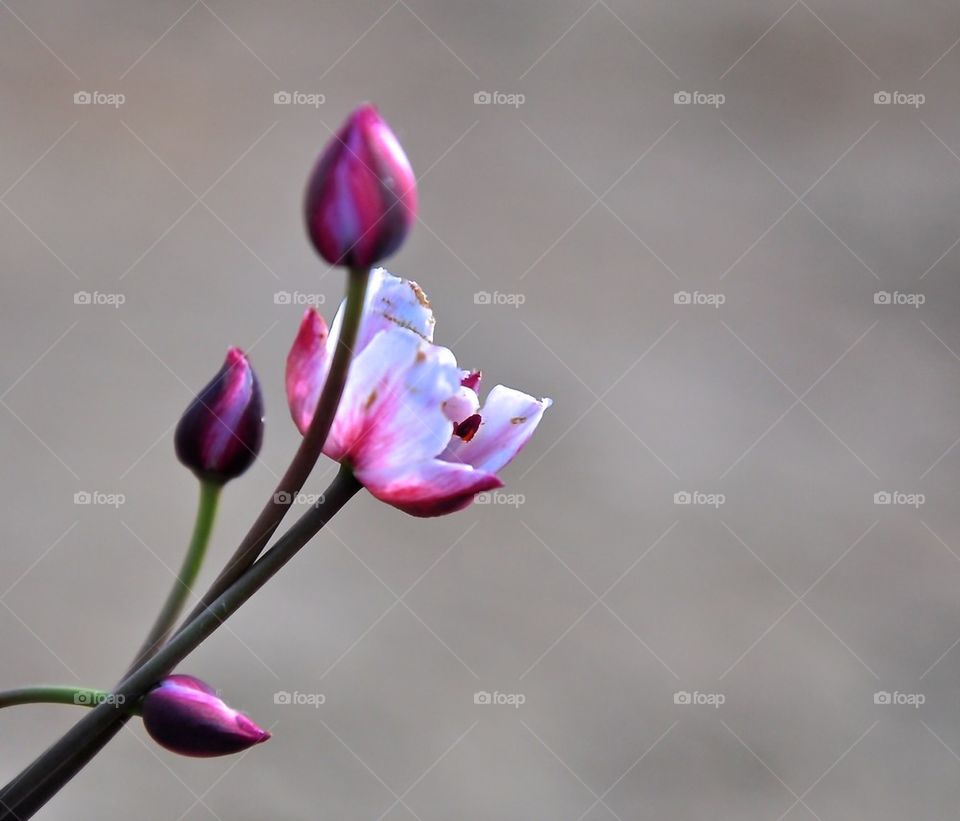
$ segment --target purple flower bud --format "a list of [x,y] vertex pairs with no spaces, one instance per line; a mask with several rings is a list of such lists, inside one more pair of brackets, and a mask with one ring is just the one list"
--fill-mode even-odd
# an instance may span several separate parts
[[231,708],[218,697],[215,690],[199,679],[186,675],[170,675],[144,697],[141,708],[144,726],[151,737],[160,745],[171,751],[182,755],[198,757],[211,757],[235,753],[270,739],[270,733],[261,729],[248,718]]
[[186,409],[178,424],[175,434],[175,448],[179,460],[203,480],[222,484],[241,475],[253,463],[261,447],[263,435],[263,403],[258,380],[244,353],[238,348],[230,348],[222,368]]
[[369,268],[398,249],[414,221],[417,208],[416,180],[409,162],[394,133],[372,105],[366,104],[357,108],[322,153],[308,183],[305,205],[306,228],[317,251],[330,264],[358,268]]

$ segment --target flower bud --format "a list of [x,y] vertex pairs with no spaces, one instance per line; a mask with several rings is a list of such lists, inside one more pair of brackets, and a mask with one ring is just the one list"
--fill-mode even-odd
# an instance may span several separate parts
[[394,133],[372,105],[364,104],[355,110],[321,155],[308,183],[305,205],[306,227],[315,248],[328,263],[355,268],[369,268],[398,249],[414,221],[417,207],[416,181],[410,164]]
[[230,348],[222,368],[186,409],[178,424],[175,434],[175,447],[178,458],[202,480],[222,484],[244,473],[256,458],[262,444],[263,432],[263,403],[258,380],[244,353],[238,348]]
[[141,709],[144,726],[151,737],[160,745],[171,751],[182,755],[198,757],[212,757],[239,752],[270,738],[270,733],[261,729],[248,718],[225,704],[217,695],[215,690],[199,679],[186,675],[170,675],[144,697]]

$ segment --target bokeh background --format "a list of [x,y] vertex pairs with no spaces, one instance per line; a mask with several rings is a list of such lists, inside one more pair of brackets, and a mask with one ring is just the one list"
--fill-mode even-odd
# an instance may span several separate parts
[[[960,799],[960,218],[960,7],[944,2],[710,2],[378,0],[374,2],[0,2],[0,149],[2,540],[0,560],[0,687],[43,681],[109,686],[128,660],[165,594],[189,532],[196,486],[172,455],[172,425],[233,343],[248,349],[265,388],[269,425],[261,460],[227,491],[205,582],[241,537],[298,443],[282,395],[283,360],[307,298],[333,316],[344,278],[314,258],[301,228],[301,195],[311,162],[352,105],[374,99],[398,133],[420,175],[422,218],[390,268],[423,284],[438,312],[437,339],[486,378],[556,400],[533,441],[505,473],[508,496],[426,523],[360,496],[282,574],[180,668],[208,680],[275,735],[269,743],[238,757],[196,762],[160,751],[134,722],[41,814],[48,819],[642,819],[954,818]],[[0,776],[7,780],[78,717],[71,707],[23,707],[0,714]],[[75,493],[123,494],[123,504],[74,504]],[[323,463],[307,489],[318,493],[334,469]],[[484,690],[522,705],[474,704]],[[276,92],[319,96],[275,105]]]

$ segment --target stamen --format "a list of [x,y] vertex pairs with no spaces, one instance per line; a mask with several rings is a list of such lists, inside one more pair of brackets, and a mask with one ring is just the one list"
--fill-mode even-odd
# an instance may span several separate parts
[[454,424],[454,434],[467,442],[471,441],[479,428],[481,421],[481,416],[478,414],[473,414],[461,422]]

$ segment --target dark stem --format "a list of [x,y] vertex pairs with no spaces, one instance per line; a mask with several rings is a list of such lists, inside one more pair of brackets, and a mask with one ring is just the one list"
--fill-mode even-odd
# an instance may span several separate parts
[[178,630],[182,630],[202,612],[253,564],[277,528],[317,462],[334,419],[344,388],[362,316],[370,269],[351,269],[348,273],[346,304],[336,350],[311,424],[286,472],[250,530],[227,564]]
[[167,644],[113,689],[113,703],[100,703],[0,791],[0,821],[23,821],[30,818],[100,751],[128,720],[129,714],[114,705],[120,703],[134,709],[145,693],[197,647],[289,561],[362,487],[347,468],[342,468],[319,502],[311,508],[258,560],[205,610],[181,629]]

